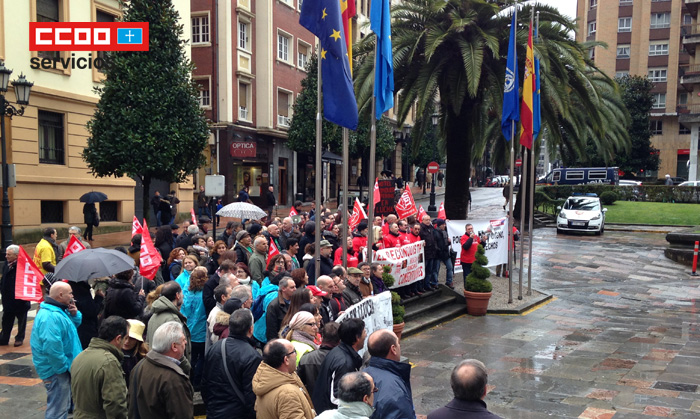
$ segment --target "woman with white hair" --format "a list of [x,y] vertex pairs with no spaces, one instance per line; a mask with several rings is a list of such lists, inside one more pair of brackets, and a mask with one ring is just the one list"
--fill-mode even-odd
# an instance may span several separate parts
[[318,324],[313,314],[305,311],[298,311],[292,318],[289,325],[290,329],[285,338],[290,341],[294,347],[297,354],[296,359],[297,367],[303,355],[314,350],[318,349],[318,345],[313,341],[318,331]]

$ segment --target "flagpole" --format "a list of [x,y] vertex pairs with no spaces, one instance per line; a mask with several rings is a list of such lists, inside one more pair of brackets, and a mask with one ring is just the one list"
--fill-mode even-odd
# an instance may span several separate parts
[[347,236],[349,219],[348,218],[348,205],[349,181],[348,177],[349,169],[349,132],[348,128],[343,128],[342,134],[343,140],[343,168],[342,187],[343,193],[342,212],[341,219],[344,225],[344,232],[342,232],[342,261],[343,265],[347,270]]
[[[316,126],[316,153],[315,176],[315,201],[318,203],[315,215],[320,215],[322,206],[321,193],[322,167],[322,76],[322,71],[321,66],[322,58],[319,51],[317,63],[317,75],[318,79],[317,88],[317,103]],[[321,233],[320,216],[315,216],[315,251],[314,255],[315,271],[315,276],[318,277],[320,272],[320,241]],[[309,278],[309,282],[315,284],[316,278]]]
[[511,135],[510,142],[511,146],[510,153],[510,170],[509,193],[508,232],[508,269],[509,293],[508,302],[509,304],[513,302],[512,289],[512,285],[514,250],[511,245],[513,241],[513,234],[512,229],[514,225],[513,206],[513,191],[514,153],[514,145],[515,121],[511,121]]
[[[523,235],[527,227],[524,221],[526,214],[526,206],[525,202],[527,201],[527,182],[525,182],[525,175],[528,169],[528,157],[529,155],[527,147],[523,147],[524,149],[522,161],[523,163],[523,168],[520,176],[520,197],[522,198],[520,216],[521,236]],[[523,271],[524,263],[524,246],[520,245],[520,253],[519,278],[518,300],[522,300]]]
[[[375,179],[376,173],[375,165],[376,153],[376,117],[375,113],[376,109],[376,96],[373,94],[371,102],[371,117],[370,141],[369,172],[369,179],[368,184],[371,179]],[[369,193],[368,231],[367,252],[367,262],[372,264],[372,247],[374,236],[373,232],[374,208],[374,193]],[[374,48],[375,56],[375,72],[376,70],[376,60],[378,44],[377,46],[378,37],[375,34],[376,39]]]
[[[529,217],[530,233],[528,237],[528,281],[527,295],[530,296],[532,293],[532,257],[533,235],[532,236],[534,213],[534,203],[535,181],[535,153],[534,153],[536,138],[533,138],[533,153],[531,153],[531,161],[532,159],[530,174],[530,183],[532,190],[529,201],[529,205],[530,213]],[[540,14],[539,10],[536,14],[536,22],[535,26],[537,35],[534,41],[536,44],[539,39],[539,18]],[[537,84],[538,80],[536,77],[535,81]]]

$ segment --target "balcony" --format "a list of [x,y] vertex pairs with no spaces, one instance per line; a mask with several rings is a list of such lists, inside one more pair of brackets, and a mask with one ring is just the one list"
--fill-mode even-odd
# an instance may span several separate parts
[[694,55],[696,47],[700,42],[700,25],[685,25],[681,26],[682,46],[687,50],[689,54]]
[[688,128],[692,124],[696,123],[700,123],[700,102],[694,102],[676,106],[679,118],[679,123],[686,125]]
[[698,8],[700,5],[700,0],[685,0],[685,3],[686,7],[692,15],[693,19],[697,19],[698,15]]
[[691,91],[693,90],[693,86],[700,83],[700,65],[696,64],[692,65],[679,65],[679,82],[686,90]]
[[288,127],[290,126],[291,118],[282,115],[278,115],[278,125],[284,127]]

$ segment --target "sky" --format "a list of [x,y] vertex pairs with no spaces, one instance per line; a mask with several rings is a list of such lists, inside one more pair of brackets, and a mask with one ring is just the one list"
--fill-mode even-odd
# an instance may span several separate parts
[[549,6],[557,8],[561,14],[571,17],[572,19],[576,17],[577,0],[533,0],[533,2],[538,3],[545,4]]

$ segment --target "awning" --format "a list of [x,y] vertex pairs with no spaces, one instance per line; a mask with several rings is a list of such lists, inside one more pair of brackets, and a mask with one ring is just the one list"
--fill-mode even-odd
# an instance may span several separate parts
[[342,164],[342,157],[329,151],[325,150],[322,154],[322,161],[326,161],[335,164]]

